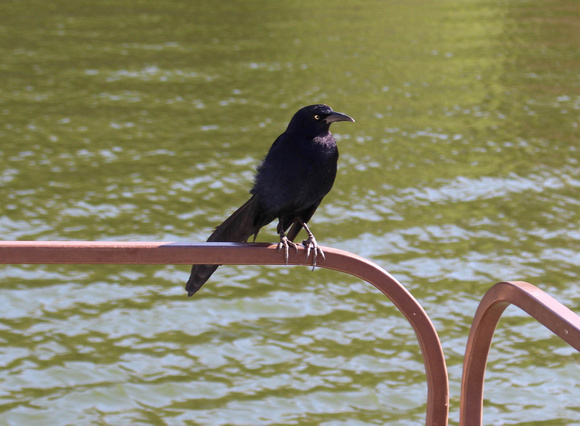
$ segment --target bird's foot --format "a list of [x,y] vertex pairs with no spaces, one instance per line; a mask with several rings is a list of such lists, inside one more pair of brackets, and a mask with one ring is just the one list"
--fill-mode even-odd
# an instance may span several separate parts
[[288,265],[289,255],[289,247],[293,247],[298,253],[298,248],[296,244],[288,239],[284,234],[280,234],[280,241],[277,247],[278,253],[282,250],[284,250],[285,265]]
[[315,235],[310,234],[308,238],[302,242],[307,251],[306,258],[308,259],[312,250],[312,254],[313,252],[312,270],[314,270],[317,264],[317,259],[319,254],[323,260],[326,260],[324,252],[318,244],[314,236]]

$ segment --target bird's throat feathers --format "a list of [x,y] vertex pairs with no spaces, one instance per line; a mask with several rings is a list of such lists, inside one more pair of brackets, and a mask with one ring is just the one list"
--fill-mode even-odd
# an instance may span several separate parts
[[319,135],[313,138],[310,143],[314,146],[319,150],[330,151],[336,151],[337,147],[336,142],[332,134],[328,130],[325,134]]

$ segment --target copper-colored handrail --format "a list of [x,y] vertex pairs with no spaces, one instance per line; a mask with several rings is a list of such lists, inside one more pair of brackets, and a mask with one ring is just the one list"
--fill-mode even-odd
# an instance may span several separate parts
[[460,426],[478,426],[482,425],[483,392],[485,371],[492,338],[498,322],[505,309],[511,304],[516,305],[580,352],[580,317],[572,311],[538,288],[526,282],[500,282],[488,290],[481,301],[475,315],[468,339],[464,361],[462,383],[460,407]]
[[[274,245],[265,244],[207,243],[198,244],[151,242],[57,242],[7,241],[0,243],[0,264],[174,264],[215,264],[284,265],[284,260]],[[370,283],[386,295],[410,322],[418,339],[425,363],[428,391],[426,421],[427,425],[446,425],[448,417],[449,391],[447,371],[442,347],[434,326],[421,306],[411,294],[394,277],[374,263],[361,257],[341,250],[323,247],[327,260],[319,260],[318,266],[343,272],[360,278]],[[304,248],[299,248],[298,253],[291,251],[289,265],[309,265]]]

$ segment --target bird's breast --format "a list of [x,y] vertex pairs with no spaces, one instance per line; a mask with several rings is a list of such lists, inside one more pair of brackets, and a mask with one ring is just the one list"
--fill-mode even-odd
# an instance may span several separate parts
[[298,211],[319,202],[331,190],[336,174],[337,168],[338,150],[332,135],[328,134],[324,136],[312,138],[285,138],[277,141],[262,164],[258,169],[256,180],[252,193],[256,195],[263,210],[269,215],[291,214],[294,210]]

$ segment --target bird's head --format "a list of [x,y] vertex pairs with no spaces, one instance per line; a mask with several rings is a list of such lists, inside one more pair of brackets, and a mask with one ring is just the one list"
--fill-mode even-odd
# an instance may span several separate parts
[[289,124],[287,131],[296,131],[307,134],[313,137],[328,132],[330,126],[333,122],[342,121],[348,121],[353,122],[356,120],[345,114],[333,111],[329,106],[322,104],[316,104],[301,108],[298,112],[296,112]]

